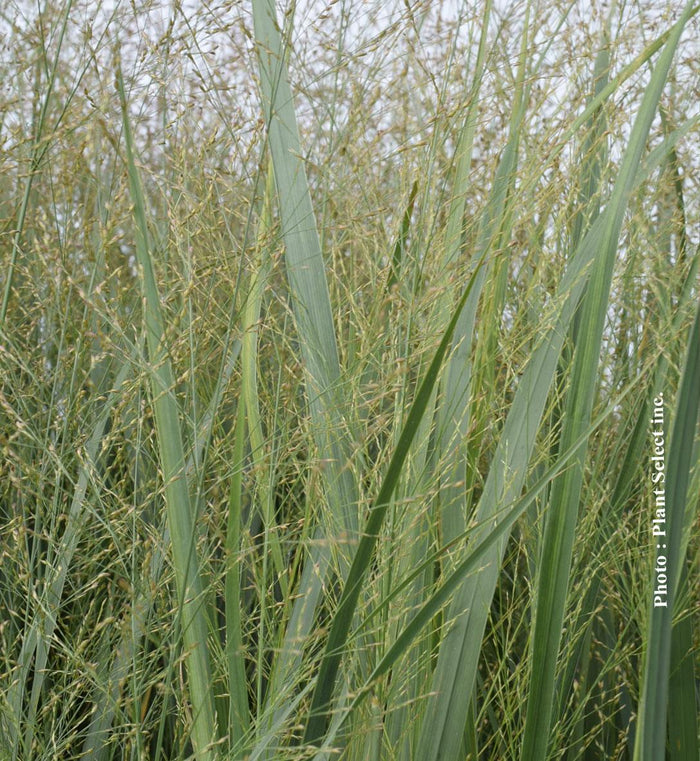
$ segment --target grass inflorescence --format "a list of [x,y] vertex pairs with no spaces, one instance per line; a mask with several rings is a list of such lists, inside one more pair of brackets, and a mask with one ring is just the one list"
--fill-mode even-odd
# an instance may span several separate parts
[[700,8],[679,3],[324,3],[104,4],[70,1],[40,8],[17,1],[3,17],[0,243],[6,262],[0,278],[0,761],[326,759],[697,761],[698,566],[700,357],[697,40]]

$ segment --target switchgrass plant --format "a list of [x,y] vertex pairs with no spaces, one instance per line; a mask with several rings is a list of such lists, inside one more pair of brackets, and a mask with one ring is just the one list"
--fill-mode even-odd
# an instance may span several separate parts
[[0,292],[0,445],[2,449],[0,603],[0,759],[289,759],[491,760],[698,759],[698,418],[700,407],[698,112],[698,7],[675,2],[418,4],[225,2],[209,6],[73,2],[42,8],[16,3],[3,16],[0,220],[5,261]]

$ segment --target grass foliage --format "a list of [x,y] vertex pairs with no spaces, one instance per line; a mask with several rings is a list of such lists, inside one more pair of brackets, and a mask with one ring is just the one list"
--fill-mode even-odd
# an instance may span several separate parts
[[[698,759],[700,318],[700,185],[697,45],[700,9],[692,3],[351,3],[218,2],[213,5],[67,1],[38,7],[15,0],[2,16],[0,243],[6,264],[0,277],[0,761],[92,759],[493,761]],[[655,495],[652,419],[663,395],[664,502]],[[653,607],[659,583],[666,584],[667,607]],[[663,507],[663,540],[651,529]]]

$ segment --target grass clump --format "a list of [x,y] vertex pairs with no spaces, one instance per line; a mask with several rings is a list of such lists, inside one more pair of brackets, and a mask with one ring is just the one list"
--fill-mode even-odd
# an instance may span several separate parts
[[[0,759],[41,759],[460,759],[698,759],[697,666],[698,308],[697,68],[691,49],[699,18],[694,5],[615,4],[611,9],[537,4],[422,5],[223,3],[203,9],[143,4],[92,7],[74,2],[31,10],[20,3],[4,18],[0,222],[6,266],[0,277],[0,527]],[[664,534],[652,533],[659,505],[651,417],[663,396]]]

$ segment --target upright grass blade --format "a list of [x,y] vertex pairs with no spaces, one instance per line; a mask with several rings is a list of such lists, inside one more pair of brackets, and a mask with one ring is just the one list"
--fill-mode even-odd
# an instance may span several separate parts
[[[632,431],[630,437],[620,443],[620,449],[611,459],[611,465],[621,463],[616,472],[608,471],[614,482],[608,509],[604,511],[596,542],[599,551],[623,520],[623,511],[645,460],[644,453],[648,447],[650,410],[656,389],[665,388],[669,362],[665,352],[659,352],[656,368],[646,383],[648,387],[641,403],[631,408],[626,422],[620,429]],[[564,674],[560,680],[558,712],[562,715],[573,691],[576,671],[585,658],[584,648],[596,619],[589,614],[594,610],[605,582],[605,567],[595,569],[586,600],[581,609],[577,623],[572,627],[572,631],[587,631],[575,647],[573,656],[569,657]],[[695,691],[693,670],[674,669],[674,676],[679,690],[671,690],[669,704],[678,699],[677,711],[669,711],[670,717],[678,717],[681,721],[673,725],[685,730],[682,722],[687,715],[684,710],[687,700],[684,696]],[[677,336],[682,330],[683,320],[694,297],[691,286],[694,281],[699,258],[696,254],[689,274],[678,295],[677,307],[669,331],[669,336]],[[694,125],[694,120],[690,120],[681,128],[668,135],[660,145],[651,152],[638,172],[637,183],[649,173],[645,167],[664,165],[659,157],[675,153],[674,145],[679,135],[684,134]],[[566,757],[575,761],[582,756],[581,743],[584,721],[583,714],[578,723],[575,740]],[[681,731],[684,739],[680,746],[687,746],[692,732]],[[579,680],[579,689],[585,693],[584,675]],[[596,675],[593,671],[589,677],[591,682],[598,682]],[[678,654],[687,653],[687,649],[679,645]],[[684,681],[690,683],[690,687],[679,684]],[[627,726],[629,719],[623,719],[623,726]],[[598,550],[593,550],[592,555],[597,556]]]
[[149,376],[165,493],[165,499],[179,599],[192,711],[192,740],[198,761],[207,761],[213,757],[212,745],[216,738],[216,729],[210,660],[207,642],[209,627],[203,606],[204,593],[196,555],[194,517],[190,497],[177,401],[174,394],[175,382],[172,366],[164,342],[164,325],[150,247],[144,194],[135,161],[133,141],[122,74],[117,68],[117,84],[122,116],[129,180],[136,225],[136,250],[143,286]]
[[[27,755],[32,747],[34,721],[32,715],[35,711],[47,674],[47,664],[50,645],[54,638],[60,604],[70,568],[84,525],[88,489],[91,477],[91,469],[98,460],[101,444],[120,390],[127,378],[131,369],[131,363],[125,361],[114,381],[114,389],[108,396],[85,449],[85,461],[79,472],[68,514],[67,525],[56,550],[55,571],[45,578],[45,597],[41,605],[42,615],[38,616],[28,625],[19,657],[18,672],[9,691],[8,703],[12,712],[12,720],[9,747],[12,759],[18,758],[22,744]],[[26,736],[21,738],[23,695],[30,683],[32,708],[26,726]],[[34,666],[32,679],[29,678],[32,661]]]
[[[664,481],[666,521],[665,547],[656,546],[654,550],[655,566],[659,563],[660,555],[667,559],[668,594],[665,607],[655,607],[652,593],[657,581],[655,570],[649,588],[649,605],[648,630],[646,634],[644,675],[633,761],[654,761],[664,757],[666,746],[667,718],[674,607],[683,573],[682,568],[685,559],[683,534],[685,529],[687,489],[692,469],[698,466],[694,459],[694,445],[700,411],[700,305],[688,338],[688,348],[681,377],[666,463],[666,477]],[[697,714],[697,706],[691,703],[683,708],[683,714]],[[684,657],[685,653],[679,653],[679,661]],[[679,644],[685,639],[679,635]]]
[[[260,73],[260,88],[277,193],[286,265],[298,337],[303,359],[312,432],[320,460],[324,463],[324,482],[330,510],[319,512],[319,525],[312,531],[313,541],[306,559],[280,652],[275,659],[268,690],[271,701],[280,707],[269,719],[274,725],[285,709],[295,682],[294,670],[300,666],[304,641],[312,630],[324,583],[329,572],[332,558],[330,536],[340,551],[339,570],[344,575],[348,566],[344,544],[355,536],[358,526],[357,511],[359,492],[351,467],[351,440],[344,417],[343,391],[333,319],[322,253],[303,160],[292,95],[287,75],[283,41],[277,22],[273,0],[253,0],[254,25]],[[272,758],[267,748],[263,757]]]
[[54,86],[58,70],[58,65],[72,6],[72,0],[67,1],[59,32],[57,44],[45,91],[43,95],[41,109],[36,122],[32,148],[31,165],[28,173],[24,192],[13,237],[11,259],[6,273],[2,299],[0,303],[0,331],[4,326],[20,249],[20,245],[30,201],[33,183],[38,173],[43,158],[50,144],[45,141],[43,133]]
[[[394,708],[380,700],[372,708],[375,716],[374,729],[366,740],[367,748],[363,753],[372,755],[370,748],[379,748],[385,741],[395,747],[402,745],[401,753],[407,753],[411,735],[405,731],[411,696],[419,693],[423,679],[423,668],[413,668],[410,678],[411,682],[406,688],[407,699],[403,705]],[[393,319],[398,321],[392,303],[396,306],[392,291],[401,292],[406,285],[406,258],[414,206],[420,183],[417,179],[412,184],[408,200],[394,244],[389,276],[384,290],[385,298],[377,304],[377,315],[384,326]],[[416,560],[424,558],[429,546],[428,519],[414,522],[404,540],[408,550],[396,563],[388,561],[382,590],[392,589],[392,581],[396,574],[401,575],[409,568],[414,567]],[[361,387],[368,388],[381,381],[377,372],[387,352],[400,354],[403,335],[398,331],[387,331],[375,343],[360,381]],[[413,457],[409,456],[405,474],[393,498],[394,506],[406,495],[415,494],[416,485],[414,481],[419,480],[425,457],[427,442],[423,437],[425,426],[416,432],[413,447]],[[420,600],[424,586],[429,583],[429,572],[427,568],[422,578],[415,580],[413,588],[408,594],[406,602],[410,607],[410,600]],[[389,620],[388,615],[379,631],[389,631],[388,636],[393,637],[392,631],[401,625],[401,619]],[[403,412],[403,395],[407,390],[405,384],[401,393],[393,401],[394,409]],[[393,533],[401,522],[394,512],[387,522],[391,527],[388,532]],[[395,416],[395,429],[400,433],[402,417]],[[426,423],[432,416],[427,412],[422,422]],[[367,411],[363,416],[363,422],[368,423]],[[371,661],[365,665],[371,669]],[[347,731],[352,736],[352,728]],[[428,410],[434,405],[430,402]]]
[[253,0],[254,23],[260,68],[260,85],[277,190],[287,269],[297,329],[305,366],[308,398],[314,433],[320,457],[328,463],[330,474],[326,480],[337,530],[354,532],[357,527],[357,488],[349,467],[350,451],[341,412],[340,368],[332,313],[324,263],[302,155],[291,90],[287,77],[283,45],[272,0]]
[[[83,757],[92,761],[102,761],[110,756],[109,731],[119,704],[121,686],[128,675],[147,630],[148,617],[153,607],[155,595],[161,580],[165,559],[162,548],[169,547],[170,537],[166,521],[161,533],[161,540],[156,544],[146,569],[141,592],[134,601],[122,630],[122,635],[107,665],[101,669],[108,672],[104,678],[104,684],[94,691],[93,704],[98,707],[91,720],[83,746]],[[194,450],[188,458],[187,467],[188,480],[194,477],[196,460],[200,460],[210,438],[223,391],[228,386],[240,352],[240,342],[233,341],[214,394],[208,408],[203,416],[195,436]],[[245,680],[237,670],[241,659],[240,649],[235,649],[231,658],[236,666],[230,669],[236,680],[231,686],[232,694],[231,703],[240,698],[240,689],[245,692]],[[235,618],[227,614],[227,633],[236,623]],[[230,731],[234,739],[238,737],[235,733],[235,724],[231,720]],[[232,711],[241,705],[233,704]],[[229,640],[227,637],[227,654]]]
[[[251,273],[250,285],[243,312],[244,332],[241,361],[242,379],[241,404],[245,411],[245,422],[249,433],[251,458],[255,475],[256,491],[263,523],[262,572],[262,588],[267,589],[269,558],[272,562],[275,582],[279,583],[283,597],[287,599],[288,589],[285,565],[277,531],[275,531],[275,510],[273,488],[273,466],[268,459],[262,425],[257,380],[258,341],[257,328],[260,317],[263,290],[269,272],[270,258],[267,251],[272,227],[272,209],[274,190],[274,170],[270,159],[268,166],[263,203],[259,224],[257,250],[257,271]],[[268,645],[267,632],[269,614],[262,603],[258,628],[258,669],[256,688],[258,715],[263,711],[262,685],[264,672],[263,661],[265,650]]]
[[[698,738],[698,715],[700,711],[695,683],[696,678],[694,637],[694,623],[692,615],[686,614],[673,625],[671,637],[671,650],[669,672],[668,729],[668,749],[675,761],[694,761],[700,756]],[[682,568],[679,589],[679,597],[688,586],[688,559],[681,562]]]
[[330,704],[340,663],[352,623],[363,580],[368,570],[381,527],[401,474],[403,466],[438,379],[440,368],[451,342],[457,322],[477,279],[483,260],[476,268],[460,300],[412,405],[398,443],[393,454],[379,492],[372,506],[366,525],[359,543],[337,608],[334,615],[314,691],[310,711],[305,730],[304,743],[318,745],[326,733],[331,710]]
[[[462,245],[467,189],[472,160],[480,91],[483,79],[492,2],[485,4],[474,76],[467,113],[460,133],[456,153],[455,182],[446,226],[445,265],[449,266],[458,261]],[[435,412],[435,422],[441,441],[442,448],[453,449],[455,436],[465,436],[468,416],[465,412],[471,376],[471,348],[475,315],[481,289],[479,284],[462,314],[455,333],[454,346],[445,380],[445,399]],[[499,163],[489,200],[481,221],[478,251],[482,252],[492,245],[501,221],[507,186],[512,180],[516,156],[510,140]],[[444,540],[461,533],[466,523],[461,513],[463,489],[444,482],[441,495],[441,524]],[[453,474],[455,482],[466,482],[466,464],[458,452],[457,457],[457,472]],[[439,306],[446,315],[447,311],[444,304]]]
[[[669,749],[678,761],[695,761],[700,755],[700,743],[698,729],[698,715],[700,711],[696,694],[693,641],[694,624],[691,616],[685,616],[674,625],[671,638],[671,656],[669,682],[668,721]],[[669,152],[669,167],[674,177],[675,207],[679,218],[678,229],[678,264],[682,264],[688,256],[688,243],[683,186],[678,157],[674,147]],[[683,562],[680,580],[680,590],[688,586],[688,562]],[[692,272],[697,266],[700,250],[696,250]],[[678,305],[679,313],[683,305],[683,293]],[[666,117],[662,109],[662,117]]]
[[[648,85],[636,119],[610,201],[601,241],[601,250],[596,260],[581,313],[567,404],[563,417],[562,447],[567,448],[589,424],[596,387],[596,376],[619,236],[624,214],[649,131],[682,31],[690,10],[689,5],[669,38]],[[576,462],[554,483],[547,515],[541,563],[538,573],[535,620],[532,638],[531,676],[523,746],[523,761],[540,761],[546,758],[554,698],[555,672],[562,631],[582,482],[585,450],[580,451]]]
[[[349,716],[371,692],[379,678],[387,674],[392,667],[407,651],[420,632],[449,600],[468,575],[477,571],[483,559],[497,542],[510,531],[516,522],[542,493],[550,482],[558,476],[585,443],[587,439],[613,411],[615,405],[610,405],[591,425],[590,429],[584,433],[568,452],[562,452],[557,462],[545,472],[526,494],[517,499],[514,504],[505,507],[496,526],[475,546],[471,548],[446,576],[439,588],[430,595],[413,615],[382,657],[365,684],[355,695],[348,707],[334,718],[326,738],[326,744],[333,743],[335,736]],[[399,597],[418,575],[449,551],[450,545],[462,541],[478,527],[472,526],[423,562],[398,584],[388,597],[363,620],[362,627],[367,627],[395,598]],[[318,754],[317,759],[325,757]],[[623,395],[629,393],[630,387]]]
[[226,547],[227,554],[225,584],[226,633],[226,651],[228,671],[229,699],[229,742],[233,747],[246,732],[250,723],[250,713],[248,704],[241,616],[241,575],[240,568],[242,505],[242,479],[245,450],[246,415],[246,404],[241,396],[239,403],[233,447],[233,472],[230,485]]
[[[436,421],[443,451],[456,453],[456,472],[450,474],[450,480],[460,485],[446,484],[441,497],[442,502],[441,521],[444,538],[448,541],[463,531],[466,524],[464,505],[465,485],[467,481],[467,465],[463,450],[469,421],[469,394],[472,372],[472,339],[479,300],[486,278],[486,269],[484,267],[457,326],[454,351],[450,358],[446,374],[444,399],[438,410]],[[505,149],[497,170],[491,194],[481,222],[477,254],[490,256],[499,248],[506,214],[507,198],[513,186],[517,161],[517,136],[513,134]]]
[[[588,132],[581,150],[582,174],[576,213],[572,224],[572,251],[578,245],[585,231],[599,213],[601,200],[599,194],[601,189],[602,169],[607,153],[605,131],[608,124],[602,104],[591,117],[588,125]],[[593,76],[593,97],[597,96],[608,83],[610,66],[609,41],[609,18],[604,28],[602,44],[595,61]]]
[[409,196],[406,208],[403,215],[399,232],[394,247],[390,267],[390,271],[385,290],[390,291],[394,285],[398,284],[401,276],[402,262],[404,258],[406,249],[406,245],[418,187],[418,181],[414,181]]
[[[244,338],[241,361],[243,374],[243,396],[250,442],[251,454],[254,470],[259,476],[257,480],[257,490],[263,517],[263,561],[266,568],[269,557],[275,581],[280,584],[282,595],[286,598],[288,590],[287,570],[278,534],[274,529],[275,513],[274,496],[272,486],[272,467],[266,462],[265,447],[257,389],[257,372],[255,365],[257,355],[255,329],[250,319],[255,312],[259,318],[260,299],[264,274],[260,272],[255,277],[244,313],[244,319],[247,326]],[[264,571],[263,576],[268,576]]]
[[[458,263],[463,252],[466,208],[472,166],[474,141],[487,53],[492,3],[487,0],[482,14],[476,22],[480,27],[477,53],[455,151],[454,170],[441,265],[447,271]],[[435,386],[415,438],[410,466],[396,493],[397,500],[423,492],[430,481],[434,467],[442,452],[439,433],[445,431],[442,439],[448,439],[447,427],[453,428],[453,419],[447,420],[446,410],[450,408],[450,402],[438,404],[439,388]],[[416,660],[423,662],[411,668],[405,695],[399,707],[389,713],[386,730],[388,741],[393,746],[400,744],[399,761],[409,761],[414,754],[418,725],[412,718],[430,672],[430,662],[421,657],[422,646],[419,642],[415,646]],[[471,315],[478,301],[489,264],[487,263],[479,275],[460,317],[452,340],[453,344],[441,384],[451,390],[455,366],[460,369],[459,377],[469,379],[473,321]],[[423,522],[414,526],[406,537],[406,543],[410,548],[394,572],[400,576],[422,561],[429,547],[430,535],[444,529],[448,512],[443,505],[450,503],[449,484],[445,486],[437,503],[442,505],[437,524],[427,516]],[[488,222],[493,215],[498,219],[501,183],[496,182],[483,214],[478,247],[471,261],[477,262],[492,241],[493,225]],[[439,335],[449,321],[454,295],[450,287],[436,302],[429,320]],[[432,575],[432,569],[427,569],[422,578],[416,580],[406,606],[410,610],[422,603]],[[406,619],[402,616],[394,621],[389,636],[392,642]],[[502,160],[498,172],[508,178],[507,161]],[[430,451],[431,433],[434,425],[439,432]],[[457,522],[457,528],[451,527],[452,534],[457,533],[462,523]],[[445,532],[442,540],[447,539],[451,532]],[[436,131],[433,144],[439,139]],[[451,398],[449,390],[444,395]]]
[[[583,289],[582,276],[596,255],[608,249],[612,232],[617,228],[625,210],[630,183],[635,179],[634,162],[627,160],[626,167],[628,174],[619,178],[618,183],[625,191],[618,190],[617,205],[610,204],[589,230],[574,255],[559,288],[556,303],[561,304],[555,325],[548,333],[548,338],[537,347],[522,377],[497,447],[476,514],[479,524],[491,524],[500,504],[512,501],[523,486],[529,460],[565,334]],[[450,609],[451,628],[446,632],[440,650],[419,751],[421,758],[432,761],[457,758],[480,651],[483,633],[505,546],[503,538],[489,557],[482,572],[475,578],[468,579],[458,593]],[[608,90],[604,88],[598,99]]]

